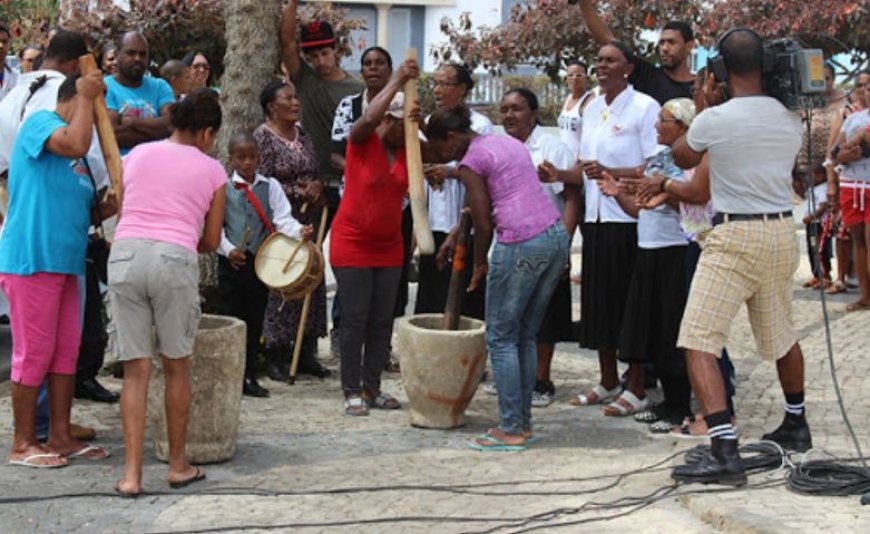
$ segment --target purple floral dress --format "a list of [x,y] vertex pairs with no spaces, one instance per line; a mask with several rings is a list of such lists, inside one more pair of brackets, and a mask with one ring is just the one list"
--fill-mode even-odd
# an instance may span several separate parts
[[[318,162],[312,141],[309,135],[300,129],[296,140],[288,141],[281,137],[264,123],[254,131],[260,152],[260,163],[258,172],[264,176],[276,178],[284,187],[291,205],[294,217],[303,224],[312,224],[316,237],[321,213],[317,208],[307,210],[305,215],[301,215],[302,200],[294,191],[294,187],[302,181],[317,178]],[[284,301],[280,292],[270,291],[264,323],[264,336],[267,349],[287,348],[294,343],[300,319],[303,300]],[[313,291],[305,332],[306,337],[323,337],[327,335],[326,298],[325,280]]]

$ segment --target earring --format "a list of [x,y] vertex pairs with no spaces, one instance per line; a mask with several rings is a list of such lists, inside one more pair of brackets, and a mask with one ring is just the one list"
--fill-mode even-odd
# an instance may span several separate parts
[[624,80],[625,79],[628,79],[629,77],[629,76],[627,73],[623,75]]

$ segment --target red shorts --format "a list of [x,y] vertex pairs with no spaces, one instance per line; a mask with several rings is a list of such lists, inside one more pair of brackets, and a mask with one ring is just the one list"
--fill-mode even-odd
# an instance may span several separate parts
[[861,224],[870,224],[870,184],[863,186],[853,187],[854,182],[841,183],[839,204],[842,217],[842,224],[846,229]]
[[75,375],[81,337],[81,324],[79,314],[79,293],[77,276],[49,273],[36,273],[25,276],[6,274],[0,275],[0,287],[4,291],[9,302],[12,343],[12,358],[11,381],[31,388],[40,386],[48,374]]

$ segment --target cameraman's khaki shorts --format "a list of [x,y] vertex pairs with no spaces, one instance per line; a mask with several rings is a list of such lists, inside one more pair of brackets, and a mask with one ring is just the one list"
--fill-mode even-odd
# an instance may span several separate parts
[[198,270],[197,255],[184,247],[164,242],[140,239],[115,241],[108,260],[109,302],[113,321],[112,342],[116,356],[121,361],[145,358],[158,354],[171,358],[179,358],[191,355],[201,313],[198,286]]
[[796,341],[792,312],[793,277],[798,265],[799,257],[794,221],[789,218],[782,220],[729,222],[716,226],[707,237],[692,284],[681,326],[678,347],[706,352],[719,356],[725,344],[733,321],[742,305],[746,303],[749,319],[760,356],[771,361],[783,357]]

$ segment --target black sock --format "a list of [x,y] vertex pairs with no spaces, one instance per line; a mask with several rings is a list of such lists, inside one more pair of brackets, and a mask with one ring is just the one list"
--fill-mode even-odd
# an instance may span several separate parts
[[795,393],[785,393],[785,411],[787,415],[798,417],[804,416],[805,412],[805,395],[803,391]]
[[733,427],[731,423],[731,417],[727,410],[725,410],[705,416],[705,421],[708,428],[708,435],[712,438],[717,438],[725,440],[737,440]]

